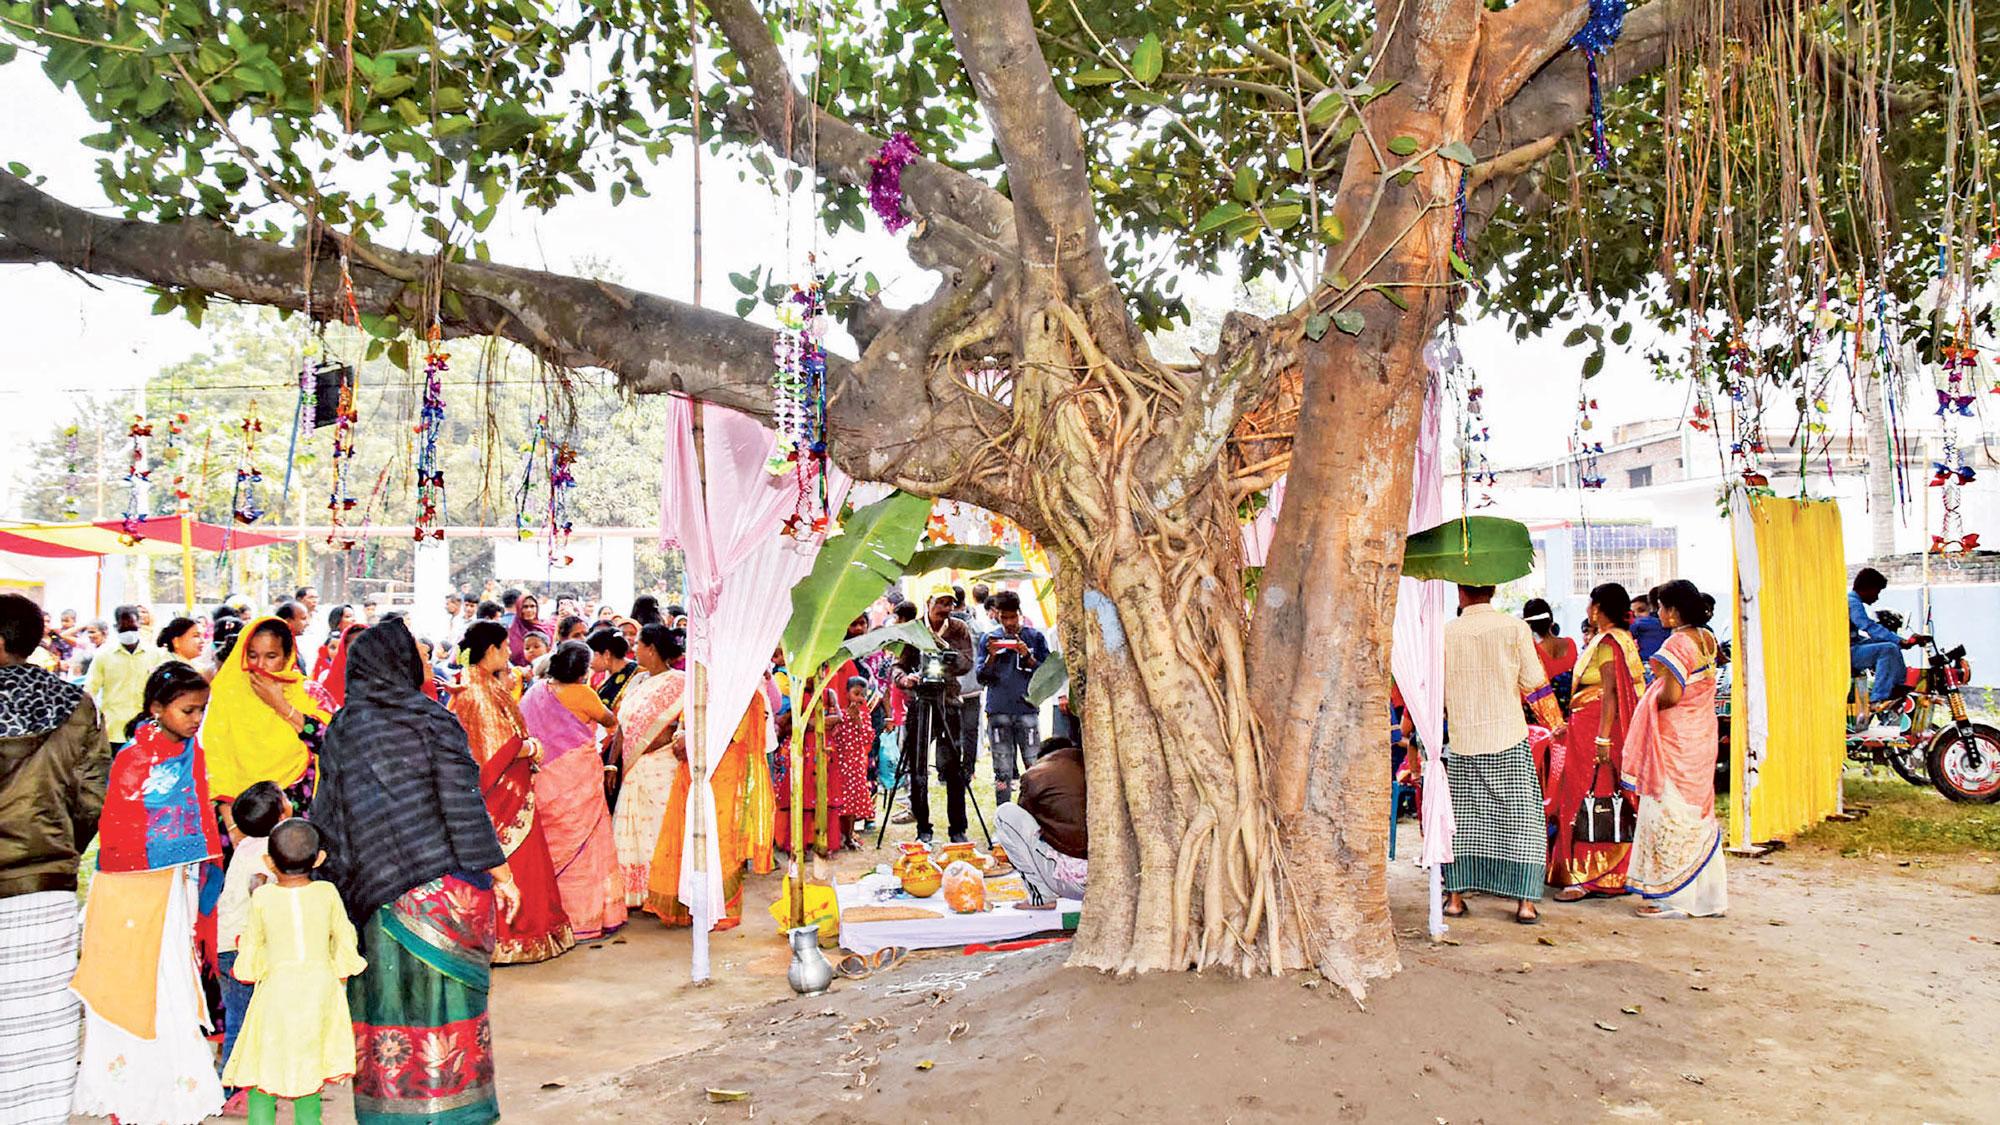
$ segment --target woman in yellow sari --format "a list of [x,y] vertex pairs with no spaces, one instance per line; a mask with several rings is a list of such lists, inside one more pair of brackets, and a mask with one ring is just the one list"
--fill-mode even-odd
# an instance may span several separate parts
[[259,781],[270,781],[286,792],[297,812],[307,811],[314,786],[317,749],[334,708],[321,686],[305,679],[297,667],[293,635],[286,622],[269,615],[252,623],[221,663],[211,685],[210,703],[198,735],[206,758],[210,796],[219,803],[231,801],[242,790]]
[[629,907],[644,907],[648,893],[648,874],[678,770],[676,758],[684,700],[685,674],[670,667],[684,650],[677,637],[665,625],[655,624],[643,627],[635,656],[642,670],[623,690],[618,710],[621,739],[620,767],[622,780],[613,817],[613,832]]
[[[741,923],[745,863],[752,855],[752,817],[746,816],[745,794],[752,780],[753,757],[761,759],[767,749],[768,707],[763,693],[755,694],[710,781],[716,812],[716,830],[724,901],[711,928],[716,931],[731,929]],[[651,864],[645,908],[670,926],[692,926],[692,913],[679,895],[686,811],[691,788],[690,771],[684,765],[677,773]],[[685,761],[685,747],[674,752]]]

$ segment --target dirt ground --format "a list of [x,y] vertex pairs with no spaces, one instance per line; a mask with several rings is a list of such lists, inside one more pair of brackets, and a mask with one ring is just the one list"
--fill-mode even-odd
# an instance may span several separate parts
[[[1859,1120],[1944,1122],[1994,1120],[2000,1091],[2000,870],[1989,857],[1930,860],[1921,866],[1792,850],[1763,861],[1731,860],[1731,914],[1709,921],[1642,921],[1624,903],[1548,904],[1541,927],[1515,926],[1500,901],[1481,899],[1440,945],[1423,936],[1423,875],[1403,859],[1391,876],[1405,971],[1374,989],[1364,1007],[1302,975],[1248,982],[1181,975],[1122,981],[1062,967],[1063,947],[991,955],[924,954],[873,980],[840,984],[826,997],[792,999],[781,980],[786,952],[755,902],[756,920],[716,941],[718,984],[698,990],[685,986],[687,939],[640,919],[627,937],[544,965],[500,972],[493,1003],[504,1109],[510,1122],[648,1121],[917,1122],[1059,1117],[1073,1121],[1704,1121]],[[707,1089],[745,1091],[742,1102],[710,1104]]]
[[[1614,1120],[1976,1122],[2000,1117],[2000,865],[1991,855],[1903,859],[1794,848],[1761,861],[1730,858],[1731,913],[1721,920],[1642,921],[1625,902],[1546,903],[1542,926],[1515,926],[1503,902],[1479,898],[1439,945],[1424,936],[1424,875],[1407,860],[1417,846],[1408,824],[1391,883],[1405,969],[1357,1004],[1305,974],[1250,982],[1175,974],[1127,981],[1063,967],[1063,946],[1000,954],[922,953],[868,982],[838,982],[826,997],[793,998],[783,979],[789,953],[765,913],[777,879],[753,880],[744,927],[714,937],[715,984],[688,985],[688,936],[640,916],[619,936],[542,965],[498,970],[492,1009],[505,1120],[546,1125],[598,1122],[905,1122],[1056,1119],[1081,1122],[1377,1121],[1439,1123]],[[328,1121],[350,1120],[344,1089],[330,1100]],[[707,1090],[743,1091],[745,1100],[713,1105]]]

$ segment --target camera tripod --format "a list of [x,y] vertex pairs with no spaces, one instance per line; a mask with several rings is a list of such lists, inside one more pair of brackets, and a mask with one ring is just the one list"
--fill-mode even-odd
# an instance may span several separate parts
[[[885,798],[876,846],[879,850],[885,839],[897,792],[912,775],[913,755],[933,747],[945,748],[946,754],[938,757],[938,772],[950,794],[955,783],[977,821],[990,851],[992,836],[980,806],[971,791],[971,783],[976,772],[976,743],[972,762],[966,763],[964,777],[956,777],[961,763],[960,732],[955,713],[957,704],[946,706],[941,692],[920,688],[911,692],[897,768]],[[948,760],[951,764],[950,773],[945,769]]]

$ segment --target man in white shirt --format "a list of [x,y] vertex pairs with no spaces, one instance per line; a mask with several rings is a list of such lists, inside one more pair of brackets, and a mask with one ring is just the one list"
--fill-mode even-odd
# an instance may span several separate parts
[[1479,891],[1516,900],[1515,921],[1534,925],[1547,864],[1547,827],[1541,789],[1529,748],[1529,731],[1522,707],[1524,699],[1543,724],[1559,735],[1564,723],[1525,622],[1492,606],[1492,586],[1459,586],[1460,616],[1444,626],[1445,703],[1449,734],[1444,758],[1455,827],[1452,843],[1455,859],[1442,870],[1448,917],[1466,914],[1465,891]]

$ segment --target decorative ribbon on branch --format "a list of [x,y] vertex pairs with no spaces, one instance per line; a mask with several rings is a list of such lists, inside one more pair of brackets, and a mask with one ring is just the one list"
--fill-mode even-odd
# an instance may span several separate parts
[[186,445],[183,435],[189,422],[189,415],[185,412],[173,412],[166,417],[167,432],[158,456],[160,464],[173,470],[170,481],[175,513],[188,509],[192,498],[192,490],[186,471]]
[[[332,486],[330,491],[328,544],[342,551],[352,550],[356,540],[340,538],[341,516],[355,507],[355,500],[348,490],[347,475],[355,450],[354,428],[358,418],[355,400],[355,379],[349,376],[340,386],[331,455],[332,467]],[[339,259],[339,290],[344,317],[349,325],[358,329],[360,324],[347,255],[343,252]]]
[[773,371],[771,382],[775,438],[765,467],[773,476],[783,476],[796,467],[797,497],[793,514],[784,521],[783,533],[796,537],[826,533],[830,516],[827,500],[828,435],[826,419],[827,354],[823,343],[827,330],[824,278],[815,271],[808,286],[796,286],[777,311],[780,327],[773,340]]
[[870,158],[869,200],[872,209],[883,222],[889,233],[896,233],[915,220],[902,211],[904,196],[901,185],[902,170],[916,159],[918,150],[910,135],[899,131],[885,141],[876,155]]
[[1601,55],[1618,41],[1628,9],[1627,0],[1591,0],[1587,20],[1569,40],[1569,45],[1584,52],[1588,74],[1592,131],[1592,147],[1595,166],[1601,170],[1608,169],[1611,162],[1611,152],[1605,132],[1598,62]]
[[414,540],[421,543],[426,537],[437,540],[444,538],[442,524],[446,503],[445,476],[438,454],[439,439],[444,428],[445,410],[442,376],[448,369],[448,357],[442,349],[440,328],[434,321],[428,333],[424,391],[417,425],[418,449],[416,464],[417,513],[413,531]]
[[567,552],[572,529],[571,498],[576,484],[573,467],[578,455],[577,450],[567,441],[558,444],[551,442],[549,449],[546,525],[548,544],[547,561],[552,566],[572,566],[575,560]]

